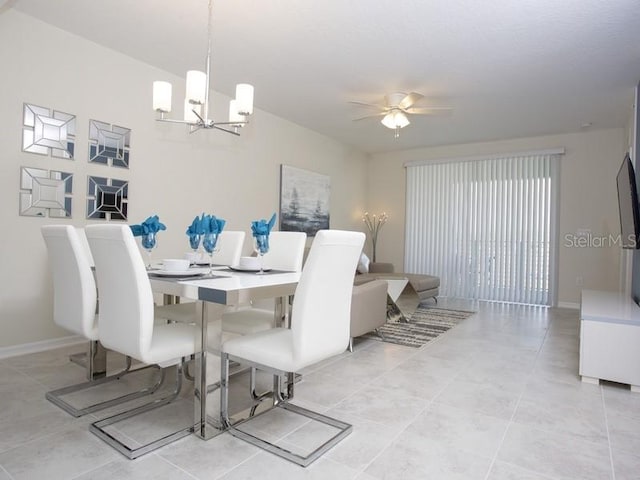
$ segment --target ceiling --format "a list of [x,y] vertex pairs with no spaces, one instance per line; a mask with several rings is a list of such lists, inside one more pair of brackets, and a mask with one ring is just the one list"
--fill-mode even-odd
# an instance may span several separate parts
[[[625,126],[630,118],[634,87],[640,80],[640,4],[635,0],[347,0],[218,0],[214,1],[212,88],[233,97],[235,83],[253,83],[256,107],[371,153],[440,145],[504,139]],[[0,11],[13,8],[102,45],[183,77],[187,69],[203,69],[206,54],[207,0],[0,0]],[[348,101],[380,103],[387,92],[420,92],[426,97],[419,105],[452,105],[451,115],[410,117],[411,125],[403,129],[398,139],[376,119],[352,121],[371,112]]]

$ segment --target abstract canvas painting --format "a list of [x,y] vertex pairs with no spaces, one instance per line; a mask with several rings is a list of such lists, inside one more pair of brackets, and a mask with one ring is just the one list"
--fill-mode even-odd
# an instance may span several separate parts
[[318,230],[329,228],[330,220],[330,177],[325,175],[286,165],[281,165],[280,216],[280,231],[302,231],[313,237]]

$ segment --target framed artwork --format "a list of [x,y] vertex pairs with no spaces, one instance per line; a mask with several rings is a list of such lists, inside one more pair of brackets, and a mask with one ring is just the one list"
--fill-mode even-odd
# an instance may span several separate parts
[[280,231],[302,231],[313,237],[318,230],[330,228],[330,177],[318,173],[282,164],[281,168],[280,183]]

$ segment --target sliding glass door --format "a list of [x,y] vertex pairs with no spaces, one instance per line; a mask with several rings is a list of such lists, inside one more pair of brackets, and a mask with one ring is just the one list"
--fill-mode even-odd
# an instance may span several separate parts
[[405,271],[438,275],[441,280],[441,295],[482,300],[548,305],[553,303],[555,295],[555,254],[557,250],[557,195],[559,168],[559,153],[539,153],[478,160],[440,163],[407,164],[407,183]]

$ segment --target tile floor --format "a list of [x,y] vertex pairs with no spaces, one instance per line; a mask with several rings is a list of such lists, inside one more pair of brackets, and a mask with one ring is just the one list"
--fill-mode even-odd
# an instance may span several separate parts
[[[191,436],[131,462],[88,432],[88,425],[96,417],[74,419],[45,400],[45,391],[82,380],[83,370],[66,360],[71,348],[0,360],[0,480],[17,479],[298,479],[418,479],[541,480],[548,479],[640,480],[640,395],[623,386],[582,384],[578,377],[578,311],[442,300],[440,304],[452,308],[475,309],[478,313],[419,350],[371,341],[357,343],[353,354],[347,353],[309,369],[296,387],[296,401],[354,424],[353,434],[305,470],[225,434],[206,442]],[[276,416],[258,427],[292,445],[308,444],[314,430]],[[188,417],[192,405],[186,396],[183,409]]]

